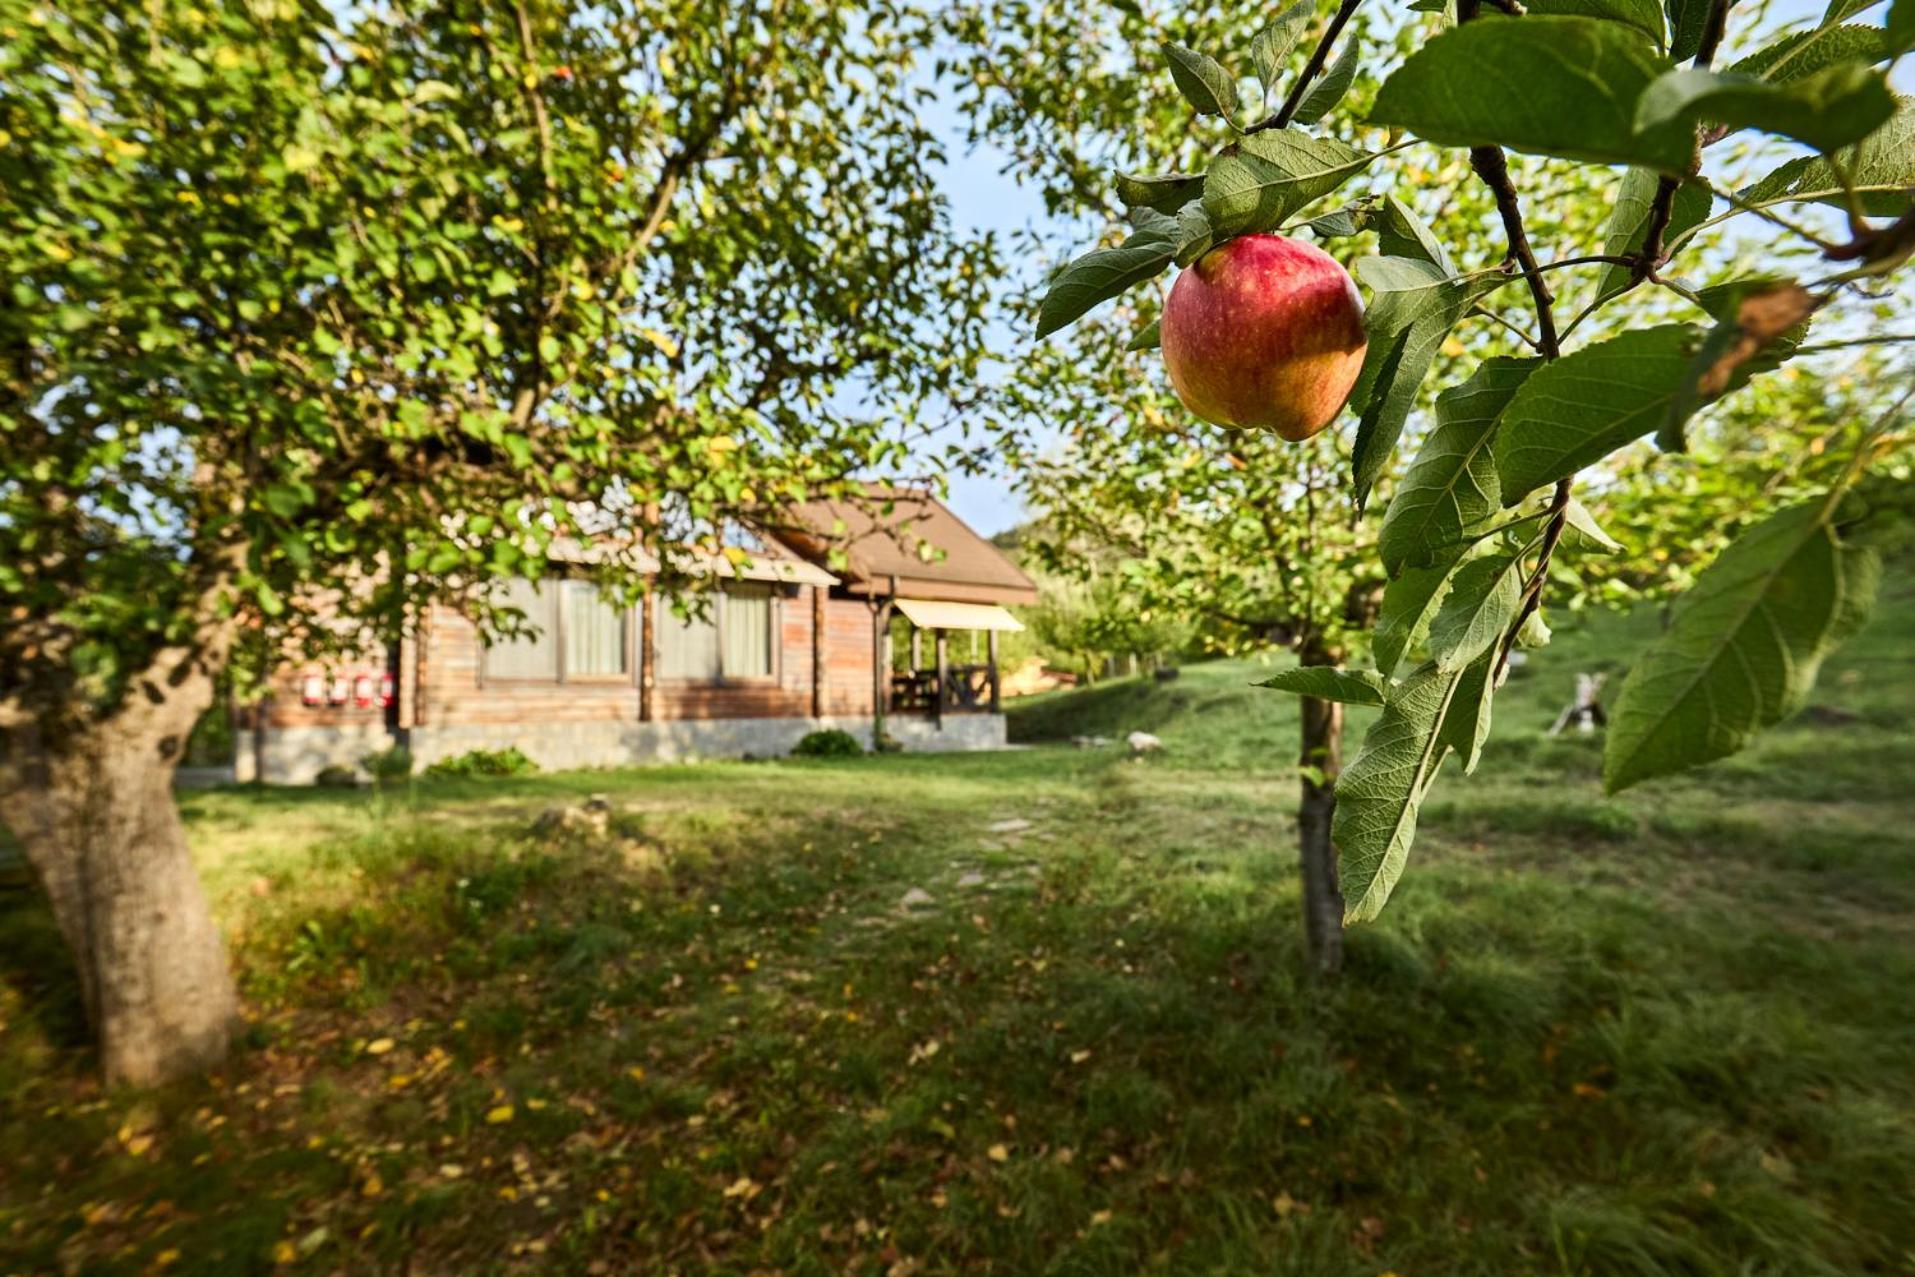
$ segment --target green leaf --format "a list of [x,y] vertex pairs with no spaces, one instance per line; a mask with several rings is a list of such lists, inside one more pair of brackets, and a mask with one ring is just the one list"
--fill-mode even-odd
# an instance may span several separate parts
[[1172,216],[1189,201],[1201,195],[1205,175],[1173,173],[1150,175],[1133,175],[1120,173],[1115,176],[1115,187],[1120,198],[1127,207],[1146,207]]
[[1172,234],[1156,224],[1133,233],[1120,247],[1095,250],[1072,261],[1053,279],[1040,308],[1037,335],[1040,339],[1077,320],[1092,308],[1157,275],[1170,265],[1175,247]]
[[1694,324],[1671,324],[1630,331],[1574,352],[1539,369],[1519,388],[1502,415],[1493,447],[1505,507],[1513,506],[1536,488],[1576,472],[1660,425],[1703,334]]
[[1378,221],[1380,254],[1384,257],[1404,257],[1423,261],[1434,266],[1446,277],[1457,273],[1447,250],[1412,209],[1394,196],[1385,197]]
[[1824,26],[1839,23],[1879,2],[1879,0],[1830,0],[1822,20]]
[[1495,513],[1501,506],[1501,489],[1491,449],[1497,418],[1526,379],[1539,366],[1540,360],[1499,357],[1483,361],[1468,380],[1441,393],[1434,404],[1436,421],[1391,500],[1379,536],[1379,554],[1386,569],[1393,574],[1405,566],[1422,566],[1434,562],[1444,548],[1458,544],[1466,529]]
[[1361,42],[1353,32],[1348,38],[1336,61],[1325,75],[1313,86],[1302,100],[1293,117],[1294,122],[1301,125],[1315,124],[1340,103],[1351,86],[1359,60]]
[[[1899,97],[1896,114],[1885,126],[1837,156],[1853,184],[1865,214],[1894,217],[1908,206],[1908,189],[1915,186],[1915,99]],[[1847,199],[1843,184],[1829,160],[1816,155],[1795,159],[1738,193],[1744,202],[1765,203],[1786,199],[1820,202],[1846,209]]]
[[[1601,251],[1605,255],[1633,255],[1642,249],[1650,218],[1652,201],[1662,178],[1653,170],[1634,166],[1625,173],[1618,187]],[[1712,208],[1713,196],[1704,184],[1687,180],[1676,189],[1663,242],[1665,246],[1706,219]],[[1619,294],[1628,288],[1632,274],[1628,266],[1613,264],[1605,266],[1597,280],[1596,305]]]
[[1181,94],[1201,114],[1219,115],[1229,120],[1237,106],[1237,91],[1235,79],[1221,64],[1208,56],[1182,46],[1166,43],[1163,49],[1173,80]]
[[1485,652],[1493,649],[1513,622],[1521,600],[1524,570],[1520,555],[1497,553],[1466,560],[1453,574],[1450,588],[1429,627],[1428,651],[1440,670],[1459,671]]
[[1516,20],[1486,18],[1466,23],[1435,37],[1413,54],[1381,86],[1369,122],[1402,127],[1429,141],[1456,146],[1500,145],[1523,152],[1602,162],[1636,163],[1666,171],[1683,172],[1693,158],[1694,134],[1676,125],[1639,134],[1636,125],[1636,102],[1665,66],[1640,33],[1618,23],[1585,17],[1532,16]]
[[1620,23],[1643,34],[1658,48],[1663,44],[1665,31],[1662,9],[1656,0],[1528,0],[1525,6],[1530,15],[1561,15],[1582,16]]
[[1572,496],[1565,510],[1565,541],[1575,544],[1579,548],[1600,553],[1619,553],[1625,548],[1603,529],[1592,513],[1580,500]]
[[1299,0],[1252,38],[1251,52],[1258,76],[1266,91],[1273,89],[1282,77],[1286,61],[1315,13],[1315,0]]
[[1368,732],[1358,753],[1337,781],[1332,837],[1339,853],[1339,873],[1347,923],[1372,920],[1380,913],[1401,874],[1414,836],[1420,805],[1448,749],[1440,734],[1463,675],[1425,664],[1388,693],[1381,713]]
[[1821,27],[1793,33],[1729,66],[1728,72],[1751,75],[1767,81],[1782,82],[1799,79],[1844,61],[1877,62],[1888,56],[1887,39],[1882,28],[1863,25]]
[[1375,294],[1365,316],[1369,345],[1349,402],[1360,412],[1352,460],[1352,490],[1359,507],[1389,460],[1421,386],[1444,340],[1476,298],[1504,282],[1499,276],[1465,280],[1449,278],[1439,266],[1414,258],[1362,258],[1357,264],[1357,275]]
[[1376,158],[1333,139],[1309,136],[1288,129],[1260,131],[1242,140],[1236,153],[1213,163],[1206,176],[1202,205],[1218,235],[1225,238],[1272,230],[1299,209],[1337,188]]
[[1213,247],[1215,238],[1210,220],[1201,203],[1193,200],[1177,211],[1174,238],[1174,259],[1179,268],[1190,265]]
[[1384,675],[1393,674],[1406,656],[1425,641],[1431,621],[1449,588],[1452,575],[1456,570],[1460,555],[1454,554],[1430,566],[1405,569],[1386,585],[1372,639],[1374,663]]
[[1712,0],[1667,0],[1667,10],[1671,35],[1668,55],[1675,62],[1688,61],[1699,52]]
[[1785,509],[1744,534],[1707,568],[1678,605],[1669,627],[1630,671],[1612,714],[1605,750],[1604,780],[1610,792],[1724,757],[1743,747],[1758,731],[1789,716],[1804,704],[1822,659],[1859,627],[1873,605],[1881,565],[1875,551],[1843,542],[1836,498],[1826,498]]
[[1888,121],[1895,112],[1895,101],[1882,74],[1858,63],[1843,63],[1795,80],[1775,83],[1743,75],[1694,68],[1670,72],[1652,83],[1639,100],[1636,118],[1639,130],[1646,133],[1690,126],[1703,120],[1736,128],[1754,128],[1792,138],[1827,153],[1858,142]]
[[1379,706],[1384,703],[1389,684],[1382,674],[1373,671],[1355,670],[1326,666],[1308,666],[1284,670],[1256,685],[1342,703]]
[[1898,56],[1915,48],[1915,0],[1893,0],[1886,19],[1887,48],[1890,56]]
[[1154,318],[1131,339],[1124,348],[1128,351],[1139,351],[1159,348],[1160,344],[1160,319]]
[[1439,727],[1439,740],[1462,757],[1465,775],[1474,772],[1491,728],[1491,709],[1495,689],[1492,675],[1500,657],[1500,651],[1492,647],[1463,670],[1450,705]]
[[1303,229],[1309,230],[1320,238],[1337,238],[1353,236],[1369,229],[1377,221],[1379,214],[1375,206],[1363,200],[1319,216],[1303,223]]

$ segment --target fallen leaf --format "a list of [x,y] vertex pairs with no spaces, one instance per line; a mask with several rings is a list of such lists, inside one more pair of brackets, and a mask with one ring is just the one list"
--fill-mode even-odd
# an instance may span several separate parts
[[396,1044],[393,1038],[379,1038],[368,1043],[365,1048],[366,1053],[374,1056],[386,1054],[393,1050]]
[[515,1118],[515,1108],[509,1104],[497,1106],[487,1111],[485,1118],[486,1124],[495,1125],[509,1123]]
[[1003,1163],[1008,1161],[1010,1155],[1008,1147],[1002,1143],[992,1144],[987,1151],[988,1158],[994,1162]]

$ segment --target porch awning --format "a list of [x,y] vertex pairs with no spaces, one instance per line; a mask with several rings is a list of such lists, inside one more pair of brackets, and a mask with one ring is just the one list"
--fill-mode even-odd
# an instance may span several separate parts
[[901,598],[895,602],[898,609],[919,628],[1018,632],[1026,628],[1006,609],[998,605]]

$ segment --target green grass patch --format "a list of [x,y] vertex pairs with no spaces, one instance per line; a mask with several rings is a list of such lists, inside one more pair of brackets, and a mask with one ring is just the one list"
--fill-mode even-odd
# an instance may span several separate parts
[[[1575,679],[1654,631],[1653,616],[1564,627],[1498,701],[1499,734],[1477,777],[1445,774],[1398,895],[1380,922],[1350,933],[1348,972],[1333,985],[1303,975],[1294,874],[1294,708],[1257,661],[1198,664],[1171,683],[1127,679],[1013,706],[1013,733],[1034,748],[984,756],[881,756],[544,775],[422,778],[393,792],[227,791],[181,798],[253,1020],[246,1043],[221,1075],[154,1094],[99,1089],[59,940],[16,867],[0,891],[0,1272],[272,1271],[882,1273],[1847,1273],[1907,1271],[1915,1254],[1915,800],[1915,673],[1904,643],[1915,613],[1905,588],[1826,672],[1820,706],[1727,765],[1609,799],[1599,792],[1599,741],[1541,736]],[[535,833],[540,811],[599,792],[616,808],[605,832]],[[1159,757],[1067,743],[1135,729],[1164,737]]]

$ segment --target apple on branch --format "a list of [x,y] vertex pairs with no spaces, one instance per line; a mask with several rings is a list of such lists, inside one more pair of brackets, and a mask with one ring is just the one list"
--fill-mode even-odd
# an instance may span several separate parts
[[1171,382],[1183,404],[1196,415],[1223,427],[1269,429],[1293,443],[1313,436],[1337,417],[1358,375],[1366,348],[1362,302],[1352,279],[1336,260],[1312,245],[1278,235],[1258,234],[1237,238],[1205,255],[1176,279],[1160,322],[1160,343]]

